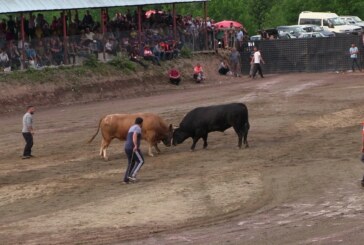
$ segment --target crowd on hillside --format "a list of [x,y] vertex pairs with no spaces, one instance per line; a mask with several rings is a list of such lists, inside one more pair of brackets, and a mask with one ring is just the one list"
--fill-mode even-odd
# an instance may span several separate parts
[[[20,17],[9,15],[7,19],[2,19],[0,23],[0,66],[17,69],[22,65],[31,66],[59,65],[65,62],[71,64],[76,62],[76,58],[104,52],[113,55],[121,51],[127,52],[131,59],[137,55],[142,57],[147,55],[146,59],[151,60],[158,65],[162,59],[172,59],[177,56],[184,45],[188,45],[192,50],[204,50],[206,42],[211,49],[214,45],[215,37],[213,25],[214,21],[208,18],[206,24],[203,18],[177,15],[176,20],[176,29],[177,39],[174,38],[173,19],[171,11],[142,11],[142,30],[141,43],[139,43],[138,28],[138,12],[128,10],[124,13],[118,12],[112,17],[105,15],[104,21],[105,34],[102,29],[103,25],[87,11],[83,17],[79,18],[78,11],[66,15],[67,33],[68,39],[63,40],[63,11],[58,17],[54,16],[49,23],[41,12],[36,15],[31,13],[24,17],[24,26],[25,38],[23,46]],[[148,48],[152,51],[153,58],[149,58]],[[205,29],[208,33],[206,41]]]

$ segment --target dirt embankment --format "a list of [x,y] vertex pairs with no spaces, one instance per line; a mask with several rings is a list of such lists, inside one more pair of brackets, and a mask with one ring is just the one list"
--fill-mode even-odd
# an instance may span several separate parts
[[[149,64],[149,68],[145,70],[137,64],[135,72],[125,72],[114,70],[111,72],[104,71],[96,72],[92,70],[80,72],[78,67],[63,69],[55,69],[51,75],[43,75],[48,71],[38,71],[19,73],[16,79],[5,79],[5,82],[0,82],[0,114],[16,111],[24,110],[27,105],[46,106],[65,105],[79,103],[83,103],[113,99],[131,98],[139,96],[146,96],[169,90],[184,89],[191,87],[196,86],[191,77],[193,65],[199,62],[204,66],[209,81],[216,83],[214,77],[218,76],[216,71],[219,60],[219,56],[210,54],[198,55],[191,59],[180,59],[163,62],[161,67]],[[180,86],[175,86],[168,83],[167,72],[173,66],[177,67],[182,73],[182,82]]]

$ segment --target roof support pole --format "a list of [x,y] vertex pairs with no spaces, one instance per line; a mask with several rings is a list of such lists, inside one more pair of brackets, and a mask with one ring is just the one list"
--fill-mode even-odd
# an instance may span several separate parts
[[142,49],[142,45],[141,47],[142,39],[142,35],[141,37],[142,29],[142,18],[141,14],[143,13],[141,13],[142,7],[140,6],[138,6],[138,39],[139,37],[138,42],[139,42],[138,47],[141,52]]
[[[101,19],[101,28],[103,36],[103,40],[105,40],[106,26],[105,27],[106,15],[106,10],[102,8],[101,9],[100,15]],[[106,60],[105,47],[103,47],[103,59]]]
[[62,18],[63,26],[63,43],[64,51],[64,55],[63,59],[64,58],[63,62],[64,64],[68,64],[68,48],[67,41],[68,43],[67,36],[67,27],[66,16],[66,12],[64,9],[62,13],[63,14]]
[[22,49],[22,65],[23,69],[24,69],[26,57],[24,44],[25,42],[25,37],[24,20],[24,15],[25,14],[21,13],[21,33]]
[[173,30],[174,40],[177,41],[177,33],[176,18],[176,4],[174,3],[172,4],[173,8]]
[[207,3],[206,1],[202,4],[204,4],[204,21],[205,25],[204,23],[205,27],[205,49],[208,50],[208,39],[207,24]]

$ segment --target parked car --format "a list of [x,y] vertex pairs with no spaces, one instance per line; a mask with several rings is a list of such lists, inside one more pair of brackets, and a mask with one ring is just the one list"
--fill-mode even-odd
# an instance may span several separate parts
[[318,32],[322,34],[323,36],[328,37],[332,37],[336,36],[334,32],[328,31],[326,30],[322,27],[314,25],[302,25],[302,28],[307,32]]
[[297,38],[312,38],[325,37],[329,37],[327,36],[326,36],[320,32],[308,32],[304,33],[301,33],[299,37]]
[[364,30],[364,21],[362,20],[357,16],[340,16],[340,20],[341,19],[347,23],[347,24],[359,26]]
[[299,14],[298,24],[301,25],[317,25],[323,27],[325,30],[337,33],[344,34],[356,34],[358,35],[362,33],[362,29],[358,26],[352,25],[347,25],[343,20],[339,18],[337,14],[328,12],[319,12],[304,11]]

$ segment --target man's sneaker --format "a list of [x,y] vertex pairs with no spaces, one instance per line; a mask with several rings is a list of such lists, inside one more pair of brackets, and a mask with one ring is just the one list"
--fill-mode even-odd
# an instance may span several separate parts
[[31,158],[31,156],[22,156],[22,159],[27,159]]
[[135,177],[129,176],[128,179],[132,181],[136,181],[137,179]]

